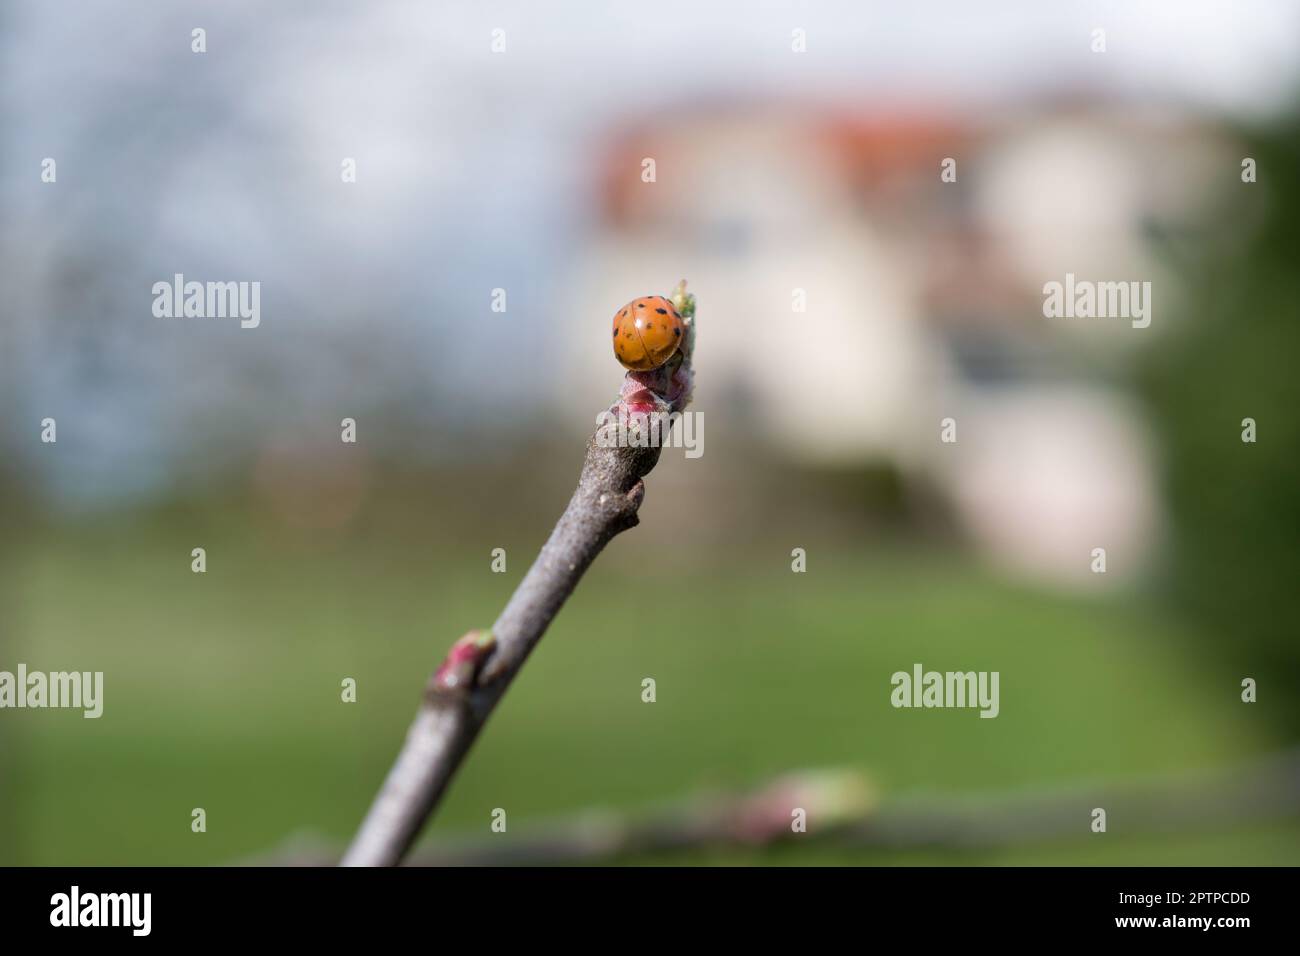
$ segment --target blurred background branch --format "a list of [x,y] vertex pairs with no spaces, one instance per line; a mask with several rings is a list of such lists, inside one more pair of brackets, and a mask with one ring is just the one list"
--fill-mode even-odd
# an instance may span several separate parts
[[[1133,841],[1190,832],[1214,832],[1296,819],[1300,814],[1300,751],[1292,750],[1223,770],[1161,775],[1120,785],[1078,785],[1039,792],[992,794],[955,798],[921,794],[903,795],[882,806],[866,774],[849,769],[788,773],[745,792],[699,794],[649,813],[591,810],[568,818],[535,823],[516,832],[479,837],[448,834],[411,857],[410,866],[601,864],[685,855],[745,853],[805,844],[847,851],[954,851],[973,853],[1086,840]],[[328,866],[337,858],[326,840],[303,835],[265,856],[240,861],[246,865]],[[1092,809],[1107,810],[1107,833],[1091,833]],[[792,810],[806,812],[806,832],[795,831]]]

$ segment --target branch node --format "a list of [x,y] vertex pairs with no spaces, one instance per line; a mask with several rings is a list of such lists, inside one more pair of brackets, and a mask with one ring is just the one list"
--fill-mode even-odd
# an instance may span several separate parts
[[476,630],[468,632],[454,643],[426,687],[426,700],[431,704],[448,698],[465,699],[473,689],[486,661],[496,649],[496,639],[492,630]]

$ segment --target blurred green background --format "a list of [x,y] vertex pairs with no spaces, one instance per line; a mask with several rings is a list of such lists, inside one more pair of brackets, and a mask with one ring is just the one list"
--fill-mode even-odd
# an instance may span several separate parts
[[[791,575],[784,540],[689,555],[671,545],[645,552],[635,529],[613,543],[571,599],[478,743],[425,839],[486,832],[493,808],[507,808],[511,830],[593,805],[642,813],[698,790],[748,786],[798,767],[849,766],[866,772],[885,800],[906,803],[911,794],[1009,795],[1050,785],[1118,783],[1181,770],[1240,764],[1289,740],[1273,705],[1242,706],[1235,676],[1189,646],[1214,640],[1151,599],[1079,600],[1018,588],[933,548],[904,545],[856,548],[805,538],[811,570]],[[16,582],[24,610],[17,657],[34,665],[70,660],[106,673],[105,718],[88,722],[75,711],[6,713],[6,773],[10,810],[4,862],[215,864],[267,854],[293,834],[343,842],[352,833],[397,749],[425,679],[454,635],[489,620],[506,599],[543,529],[538,520],[515,538],[484,537],[442,523],[413,497],[381,495],[344,537],[312,542],[270,534],[248,509],[230,504],[50,528],[28,543]],[[1120,820],[1104,838],[1089,834],[1082,814],[1077,838],[1011,851],[844,852],[823,846],[748,853],[670,854],[658,862],[1061,863],[1294,863],[1300,839],[1297,822],[1224,829],[1207,819],[1202,832],[1176,838],[1127,831]],[[974,711],[898,711],[888,706],[889,674],[912,663],[1001,672],[1001,715],[981,721]],[[208,548],[209,572],[191,574],[187,548],[198,539]],[[503,544],[511,558],[507,575],[489,572],[489,547]],[[667,508],[651,475],[645,522]],[[189,810],[207,810],[208,833],[190,833]],[[355,705],[339,700],[344,676],[359,683]],[[657,703],[641,702],[641,679],[657,681]]]

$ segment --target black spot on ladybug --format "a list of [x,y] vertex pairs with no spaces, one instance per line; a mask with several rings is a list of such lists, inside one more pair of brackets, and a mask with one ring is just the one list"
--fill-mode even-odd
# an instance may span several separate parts
[[618,333],[618,329],[614,327],[613,332],[613,336],[616,340]]
[[675,327],[673,331],[675,336],[680,336],[681,332],[681,330],[676,328]]
[[638,302],[636,305],[637,308],[645,308],[645,303],[643,302]]
[[663,308],[657,308],[656,311],[659,314],[667,314],[667,310]]
[[630,338],[634,337],[632,332],[628,332],[624,334],[626,338]]

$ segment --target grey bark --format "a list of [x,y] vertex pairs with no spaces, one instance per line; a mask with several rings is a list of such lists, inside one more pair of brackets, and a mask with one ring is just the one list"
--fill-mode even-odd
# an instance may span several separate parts
[[637,512],[645,494],[642,478],[657,464],[660,448],[603,447],[592,435],[576,491],[544,546],[492,628],[495,642],[468,682],[451,693],[431,683],[396,761],[340,865],[349,866],[391,866],[399,863],[432,813],[494,708],[590,564],[614,536],[638,524]]

